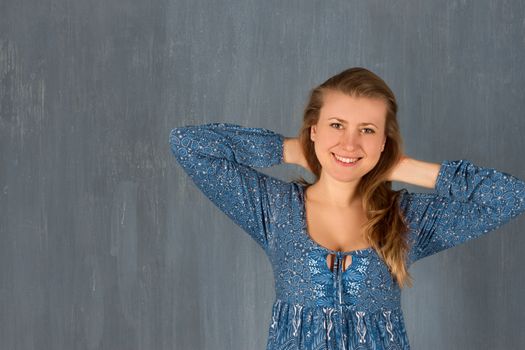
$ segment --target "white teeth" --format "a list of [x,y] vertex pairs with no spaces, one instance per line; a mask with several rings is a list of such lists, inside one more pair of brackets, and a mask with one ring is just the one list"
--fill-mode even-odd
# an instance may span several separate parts
[[343,162],[348,163],[354,163],[360,158],[347,158],[341,157],[337,155],[334,154],[335,158]]

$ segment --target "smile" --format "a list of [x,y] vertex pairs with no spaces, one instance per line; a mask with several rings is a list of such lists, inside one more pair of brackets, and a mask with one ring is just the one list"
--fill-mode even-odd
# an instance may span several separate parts
[[333,157],[336,162],[337,163],[344,166],[352,166],[356,164],[362,157],[354,158],[349,158],[343,157],[336,155],[333,153],[331,153]]

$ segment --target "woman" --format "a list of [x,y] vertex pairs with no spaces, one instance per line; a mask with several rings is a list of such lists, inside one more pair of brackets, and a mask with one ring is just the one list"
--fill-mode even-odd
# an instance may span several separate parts
[[[494,169],[478,167],[467,160],[445,161],[439,164],[420,161],[404,156],[396,115],[397,103],[393,93],[381,78],[364,68],[350,68],[332,77],[312,91],[304,112],[303,125],[297,138],[287,138],[271,130],[245,127],[228,123],[215,123],[174,128],[170,134],[171,149],[180,165],[205,195],[259,244],[268,256],[274,271],[276,297],[273,303],[267,350],[290,349],[410,349],[400,303],[401,288],[412,283],[407,269],[417,260],[472,239],[497,228],[525,211],[525,181]],[[300,164],[315,175],[312,185],[303,179],[287,182],[252,169],[256,167],[268,167],[282,163]],[[406,190],[392,191],[392,180],[434,189],[434,193],[411,193]]]

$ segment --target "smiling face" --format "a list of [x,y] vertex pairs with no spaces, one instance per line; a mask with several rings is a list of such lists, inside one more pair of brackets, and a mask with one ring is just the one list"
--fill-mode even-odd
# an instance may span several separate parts
[[327,175],[336,180],[346,182],[358,180],[375,167],[379,160],[386,140],[385,129],[387,106],[384,100],[365,97],[353,97],[338,91],[330,90],[323,93],[323,104],[317,124],[311,127],[310,138],[314,143],[315,151],[322,168],[322,177]]

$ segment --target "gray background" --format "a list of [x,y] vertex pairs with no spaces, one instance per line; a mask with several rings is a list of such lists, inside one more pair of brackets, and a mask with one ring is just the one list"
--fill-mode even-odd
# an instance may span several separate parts
[[[222,121],[272,129],[288,136],[296,136],[308,90],[332,75],[351,66],[365,66],[383,77],[398,97],[399,116],[408,156],[429,161],[465,158],[524,178],[525,82],[525,5],[522,0],[432,1],[206,1],[186,0],[160,1],[0,0],[0,349],[190,349],[264,349],[274,295],[272,269],[263,251],[195,188],[172,157],[168,142],[169,131],[175,126]],[[403,306],[412,349],[517,349],[525,345],[524,263],[525,217],[519,217],[500,229],[468,243],[421,260],[411,268],[416,287],[404,291]],[[299,167],[287,164],[264,171],[286,179],[305,174]]]

